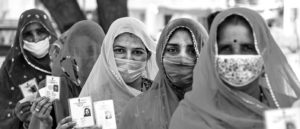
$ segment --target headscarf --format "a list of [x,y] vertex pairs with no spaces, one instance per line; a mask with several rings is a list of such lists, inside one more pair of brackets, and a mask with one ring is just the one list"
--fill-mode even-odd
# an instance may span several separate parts
[[100,53],[100,49],[105,35],[103,29],[99,25],[94,22],[86,20],[75,23],[67,32],[66,32],[52,45],[49,53],[52,61],[52,75],[57,76],[64,76],[76,84],[82,87],[86,80],[90,72]]
[[67,31],[51,46],[50,51],[50,55],[52,63],[52,75],[61,77],[61,81],[60,100],[55,102],[54,106],[56,119],[57,122],[63,118],[69,115],[68,104],[68,98],[78,97],[82,87],[88,76],[100,53],[100,49],[105,35],[103,29],[99,25],[91,21],[85,20],[76,23]]
[[23,50],[23,38],[22,33],[25,28],[28,25],[32,23],[38,23],[48,31],[50,35],[50,45],[56,40],[56,35],[49,18],[43,11],[36,9],[31,9],[22,13],[19,19],[16,35],[14,42],[1,68],[0,73],[0,87],[1,85],[0,96],[0,127],[7,128],[11,128],[19,126],[16,116],[13,116],[13,110],[16,104],[19,100],[23,98],[21,91],[18,87],[19,85],[28,81],[33,78],[36,78],[37,82],[39,82],[44,79],[46,75],[51,73],[49,64],[50,60],[48,55],[40,59],[36,58],[28,52]]
[[157,50],[156,59],[159,71],[150,89],[141,95],[131,100],[128,105],[125,109],[121,114],[120,124],[118,126],[119,129],[157,129],[168,128],[169,121],[171,117],[179,102],[177,94],[178,91],[172,88],[174,86],[167,76],[163,63],[163,58],[165,49],[170,38],[174,34],[176,30],[183,28],[188,30],[191,35],[196,54],[199,58],[200,51],[203,44],[207,42],[208,35],[204,27],[199,23],[190,19],[182,18],[170,22],[163,30],[158,43]]
[[155,48],[156,48],[155,44],[152,40],[149,35],[146,31],[144,24],[135,18],[125,17],[126,18],[121,18],[113,22],[108,31],[104,39],[103,44],[101,49],[101,53],[94,66],[80,94],[80,97],[91,96],[93,101],[97,101],[101,100],[112,99],[114,103],[117,119],[119,114],[124,107],[130,99],[134,97],[141,92],[127,85],[122,78],[117,68],[114,56],[113,45],[115,38],[119,35],[127,32],[135,35],[141,39],[147,49],[151,52],[151,57],[147,60],[146,69],[144,74],[144,78],[153,79],[157,72],[157,67],[155,63]]
[[[185,95],[185,98],[180,103],[173,115],[170,124],[170,129],[194,128],[209,129],[237,129],[260,128],[264,128],[264,110],[273,109],[280,107],[287,107],[291,106],[294,100],[293,96],[298,98],[300,94],[299,83],[295,75],[282,52],[280,50],[270,33],[266,24],[262,17],[257,12],[243,8],[232,8],[218,14],[216,18],[214,19],[210,33],[208,42],[203,49],[194,70],[194,75],[193,90]],[[266,103],[262,102],[251,96],[243,92],[229,88],[227,85],[222,82],[216,70],[215,58],[216,54],[216,46],[217,28],[225,19],[234,14],[241,16],[248,21],[253,31],[254,39],[254,43],[259,54],[263,57],[264,63],[264,76],[260,77],[260,86],[264,89],[263,92],[266,97]],[[283,89],[287,88],[294,94],[290,94]]]

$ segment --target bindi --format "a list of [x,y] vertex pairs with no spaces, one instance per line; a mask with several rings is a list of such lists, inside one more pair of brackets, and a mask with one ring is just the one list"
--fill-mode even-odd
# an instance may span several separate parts
[[237,43],[237,40],[235,39],[232,41],[235,43]]

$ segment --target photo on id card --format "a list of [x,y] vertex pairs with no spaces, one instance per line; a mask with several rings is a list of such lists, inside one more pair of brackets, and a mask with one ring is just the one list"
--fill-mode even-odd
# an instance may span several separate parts
[[269,110],[265,111],[265,121],[266,129],[300,129],[300,108],[284,108],[286,109]]
[[80,98],[75,98],[69,99],[69,102],[70,114],[72,118],[72,120],[76,122],[76,126],[74,127],[78,128],[89,127],[95,125],[94,123],[93,110],[92,104],[91,97],[82,97]]
[[33,101],[31,100],[35,99],[36,95],[38,91],[38,86],[35,78],[34,78],[30,80],[25,82],[25,83],[19,85],[19,87],[22,93],[24,98],[21,101],[20,99],[20,103],[22,103],[28,101]]
[[46,97],[49,97],[51,101],[56,100],[54,99],[59,99],[60,95],[60,77],[52,76],[47,75],[46,78]]
[[96,121],[96,123],[98,127],[102,127],[102,129],[115,129],[117,128],[116,123],[114,107],[113,100],[102,100],[104,101],[100,101],[94,102],[94,106]]

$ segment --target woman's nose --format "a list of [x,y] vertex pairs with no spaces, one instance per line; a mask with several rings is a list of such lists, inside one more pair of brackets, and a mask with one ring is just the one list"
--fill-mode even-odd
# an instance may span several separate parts
[[33,37],[33,42],[38,42],[40,40],[40,36],[36,33],[38,32],[33,31],[32,33]]
[[133,56],[130,51],[127,51],[126,55],[126,59],[131,60],[133,60]]

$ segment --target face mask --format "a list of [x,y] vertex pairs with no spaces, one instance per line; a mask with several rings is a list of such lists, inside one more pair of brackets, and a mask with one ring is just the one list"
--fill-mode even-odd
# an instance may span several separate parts
[[34,56],[37,58],[41,58],[45,56],[46,55],[47,55],[49,47],[50,47],[49,41],[50,37],[48,37],[43,40],[39,41],[35,43],[36,42],[29,42],[25,40],[23,40],[24,43],[23,48],[28,51]]
[[163,60],[164,67],[167,74],[171,82],[175,85],[179,87],[191,86],[193,79],[193,71],[195,63],[195,59],[187,57],[171,57],[173,58],[164,57]]
[[217,71],[221,79],[230,85],[236,87],[240,87],[245,86],[253,81],[258,78],[262,72],[264,63],[262,57],[259,55],[217,55],[216,58]]
[[138,61],[123,59],[115,58],[116,63],[118,70],[122,77],[126,84],[127,83],[131,83],[140,78],[145,70],[146,65],[146,61]]

